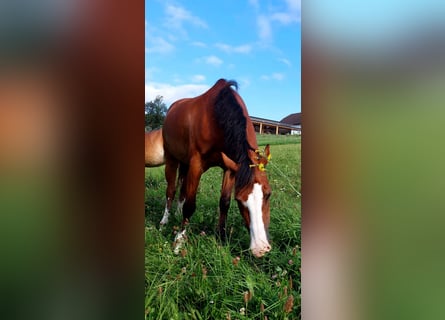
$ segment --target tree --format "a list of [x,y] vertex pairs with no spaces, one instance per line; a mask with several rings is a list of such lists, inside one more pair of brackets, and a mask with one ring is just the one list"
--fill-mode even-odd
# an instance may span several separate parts
[[145,105],[145,130],[152,130],[156,129],[161,128],[164,121],[166,115],[167,109],[162,96],[157,96],[154,101],[146,102]]

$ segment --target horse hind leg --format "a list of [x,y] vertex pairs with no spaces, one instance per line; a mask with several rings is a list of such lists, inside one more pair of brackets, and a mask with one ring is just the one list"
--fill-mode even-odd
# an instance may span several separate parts
[[165,166],[165,177],[167,182],[166,197],[166,204],[163,217],[160,222],[161,227],[169,222],[168,221],[173,200],[174,200],[176,189],[176,177],[178,166],[178,162],[174,160],[168,159]]
[[199,184],[200,179],[203,172],[202,169],[200,159],[192,158],[183,186],[182,191],[185,201],[183,207],[183,226],[188,223],[196,208],[196,196]]
[[196,160],[192,160],[186,176],[181,187],[181,193],[184,198],[182,227],[181,231],[177,233],[174,243],[174,251],[177,255],[187,239],[186,234],[186,227],[190,219],[196,208],[196,195],[199,183],[200,178],[202,174],[201,163]]
[[186,189],[185,191],[186,182],[186,178],[188,171],[188,166],[184,164],[180,164],[179,168],[178,183],[177,183],[180,188],[180,196],[179,196],[177,205],[176,216],[181,216],[183,213],[183,208],[185,201],[185,195]]

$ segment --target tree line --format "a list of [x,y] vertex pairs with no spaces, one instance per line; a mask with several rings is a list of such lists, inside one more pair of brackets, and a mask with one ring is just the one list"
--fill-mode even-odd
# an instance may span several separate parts
[[145,131],[149,131],[161,128],[163,124],[166,114],[167,110],[167,106],[163,101],[163,96],[158,96],[153,100],[145,103]]

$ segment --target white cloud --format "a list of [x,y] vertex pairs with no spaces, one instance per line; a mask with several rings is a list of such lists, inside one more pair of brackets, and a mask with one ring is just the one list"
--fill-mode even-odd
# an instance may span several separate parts
[[280,73],[276,72],[269,75],[263,75],[259,78],[262,80],[267,80],[265,81],[271,80],[275,80],[280,81],[284,79],[285,77],[286,76],[282,73]]
[[292,67],[292,64],[289,60],[284,58],[281,58],[277,60],[279,61],[290,67],[291,65]]
[[216,47],[223,51],[227,53],[239,53],[246,54],[251,52],[252,48],[252,46],[248,44],[241,45],[237,46],[233,46],[223,43],[216,43],[215,46]]
[[178,74],[173,74],[172,77],[173,82],[178,83],[182,83],[184,82],[182,76]]
[[279,12],[271,15],[271,21],[277,21],[282,24],[284,25],[288,25],[295,22],[300,22],[301,18],[299,14],[296,12]]
[[145,79],[149,79],[148,80],[152,78],[155,74],[160,72],[160,69],[156,67],[150,67],[145,70]]
[[218,67],[219,66],[223,63],[223,60],[222,60],[216,56],[212,55],[211,56],[207,56],[200,59],[198,59],[198,61],[202,61],[207,64]]
[[176,48],[171,43],[164,39],[165,38],[153,36],[148,38],[148,46],[145,51],[147,53],[161,53],[163,54],[172,52]]
[[272,36],[272,32],[269,19],[265,16],[263,15],[259,15],[257,18],[258,34],[260,39],[264,41],[266,41],[270,40]]
[[202,82],[206,80],[206,77],[204,75],[198,74],[197,75],[193,75],[192,77],[192,81],[195,82]]
[[276,12],[270,16],[271,21],[276,21],[284,25],[288,25],[293,23],[297,23],[301,22],[301,0],[286,0],[287,7],[285,11],[280,12]]
[[[285,0],[286,4],[286,8],[283,8],[283,10],[276,10],[269,8],[267,13],[262,13],[257,16],[257,26],[258,36],[261,41],[267,42],[271,40],[273,36],[273,28],[272,30],[273,23],[277,23],[283,25],[289,25],[301,22],[301,0]],[[252,5],[258,9],[258,7],[253,4],[257,1],[250,1],[251,5]]]
[[194,97],[203,93],[209,89],[209,86],[205,84],[187,84],[173,85],[165,83],[151,82],[145,83],[145,101],[151,101],[155,99],[158,95],[163,97],[163,100],[168,107],[174,102],[180,99],[190,97]]
[[285,76],[283,73],[274,73],[271,75],[272,79],[281,81],[282,80],[286,77]]
[[197,47],[207,48],[206,47],[208,46],[204,43],[199,41],[195,41],[190,44]]
[[243,89],[248,88],[251,84],[251,82],[249,78],[247,77],[240,77],[238,82],[239,82],[239,87]]
[[258,9],[259,8],[259,4],[258,0],[249,0],[249,4],[251,5],[256,9]]
[[189,11],[182,7],[170,4],[166,6],[165,11],[167,16],[166,21],[166,26],[176,29],[183,30],[183,23],[186,22],[191,24],[197,27],[203,28],[207,28],[206,22],[200,18],[194,15]]
[[301,0],[286,0],[287,6],[288,4],[288,9],[291,11],[301,11]]

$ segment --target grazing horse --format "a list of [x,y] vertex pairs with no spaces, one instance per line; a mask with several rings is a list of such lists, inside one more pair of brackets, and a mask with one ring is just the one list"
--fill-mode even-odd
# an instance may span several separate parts
[[163,140],[162,133],[162,129],[159,129],[148,132],[145,132],[145,167],[154,167],[162,165],[165,163],[164,155]]
[[176,190],[175,182],[179,170],[180,197],[178,202],[183,215],[182,231],[177,234],[175,242],[180,243],[185,237],[185,228],[196,208],[196,195],[201,175],[211,167],[219,166],[224,170],[219,206],[220,210],[219,231],[221,238],[225,240],[226,230],[226,220],[233,188],[240,212],[249,231],[251,240],[250,248],[254,256],[261,257],[271,250],[267,235],[270,218],[269,198],[272,192],[264,169],[270,157],[269,144],[262,153],[258,149],[254,127],[249,117],[245,104],[237,92],[237,82],[220,79],[208,91],[197,97],[181,99],[173,103],[168,111],[164,122],[163,131],[165,162],[165,176],[167,181],[166,206],[160,225],[167,223],[169,214]]

